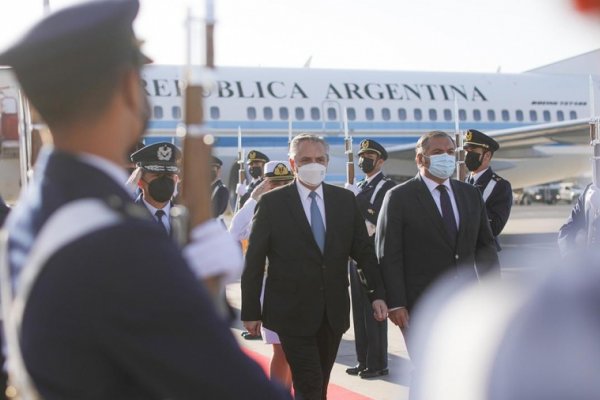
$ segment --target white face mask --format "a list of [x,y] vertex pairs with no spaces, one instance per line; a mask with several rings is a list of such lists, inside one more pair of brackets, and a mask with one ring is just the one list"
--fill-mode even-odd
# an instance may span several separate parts
[[298,167],[297,173],[299,180],[308,185],[312,186],[316,186],[320,185],[323,181],[325,177],[326,173],[326,166],[318,163],[311,163]]
[[440,179],[446,179],[450,177],[453,173],[455,169],[456,161],[455,157],[446,153],[441,154],[429,156],[430,164],[428,168],[429,172],[436,177]]

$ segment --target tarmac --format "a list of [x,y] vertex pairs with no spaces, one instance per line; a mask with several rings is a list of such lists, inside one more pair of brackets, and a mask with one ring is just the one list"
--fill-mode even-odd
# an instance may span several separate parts
[[[541,274],[556,266],[560,258],[556,244],[557,231],[568,218],[572,205],[556,205],[535,204],[530,206],[513,206],[510,218],[500,238],[501,251],[499,255],[504,277],[508,279],[518,279],[526,275]],[[331,377],[330,386],[335,385],[348,390],[343,394],[330,393],[329,400],[346,399],[403,400],[408,399],[411,363],[402,334],[394,324],[388,322],[388,359],[389,375],[374,379],[367,380],[346,374],[345,369],[356,364],[353,328],[351,327],[343,336]],[[245,340],[241,338],[242,326],[240,321],[231,329],[239,340],[241,347],[270,359],[272,352],[271,346],[257,340]],[[231,305],[239,310],[240,306],[240,284],[236,283],[228,286],[227,295]]]

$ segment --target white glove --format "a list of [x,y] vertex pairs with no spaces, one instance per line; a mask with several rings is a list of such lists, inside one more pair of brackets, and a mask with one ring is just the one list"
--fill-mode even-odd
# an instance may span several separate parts
[[240,196],[244,196],[245,195],[247,191],[247,187],[244,185],[239,183],[237,184],[236,185],[236,194]]
[[354,184],[350,184],[346,182],[344,185],[344,186],[346,189],[352,191],[356,196],[359,192],[360,194],[360,189],[355,185]]
[[221,222],[214,219],[212,219],[193,229],[190,236],[191,240],[189,244],[183,250],[184,256],[193,272],[201,279],[222,275],[224,284],[230,283],[240,278],[243,267],[243,258],[239,243],[235,241],[225,228]]

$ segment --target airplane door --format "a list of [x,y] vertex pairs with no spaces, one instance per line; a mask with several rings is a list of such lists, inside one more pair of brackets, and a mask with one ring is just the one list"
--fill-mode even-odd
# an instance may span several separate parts
[[342,114],[343,110],[339,102],[328,100],[322,102],[321,108],[322,122],[322,129],[324,133],[333,134],[343,132],[343,118]]

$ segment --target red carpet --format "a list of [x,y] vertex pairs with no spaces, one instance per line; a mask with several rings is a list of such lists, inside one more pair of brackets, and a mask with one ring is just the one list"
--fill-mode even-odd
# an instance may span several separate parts
[[[363,395],[356,393],[337,385],[330,383],[328,387],[328,400],[372,400],[372,399]],[[270,358],[258,353],[242,347],[245,353],[260,365],[263,369],[268,376],[269,370]]]

